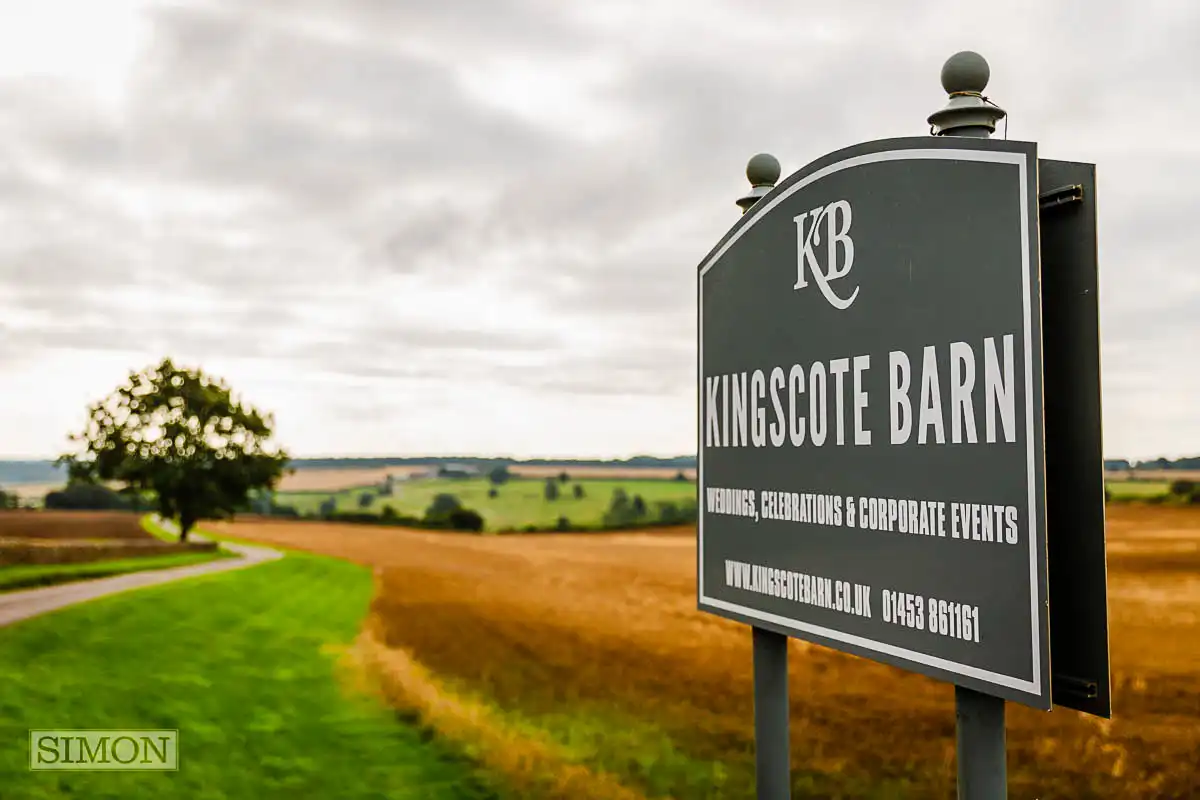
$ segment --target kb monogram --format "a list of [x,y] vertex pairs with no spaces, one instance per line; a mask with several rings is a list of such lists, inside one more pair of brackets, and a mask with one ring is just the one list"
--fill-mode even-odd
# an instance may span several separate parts
[[[852,222],[851,204],[845,200],[839,200],[794,217],[797,231],[797,280],[793,288],[799,290],[807,287],[806,270],[811,268],[813,278],[826,300],[837,309],[845,310],[853,303],[859,293],[859,286],[845,299],[838,296],[831,287],[831,283],[848,275],[853,265],[854,257],[854,245],[849,233]],[[821,243],[821,222],[825,223],[828,255],[827,270],[823,273],[813,248]],[[838,266],[839,242],[843,245],[844,261]]]

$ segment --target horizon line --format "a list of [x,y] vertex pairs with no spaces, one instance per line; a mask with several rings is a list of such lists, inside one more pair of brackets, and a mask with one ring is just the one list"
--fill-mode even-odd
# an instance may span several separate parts
[[[376,460],[399,459],[442,459],[446,460],[467,459],[521,461],[625,461],[641,458],[668,460],[683,458],[697,458],[696,453],[677,453],[669,455],[658,455],[651,453],[637,453],[630,455],[615,456],[597,455],[541,455],[515,456],[508,454],[473,454],[460,452],[449,454],[442,453],[394,454],[377,455],[345,454],[292,455],[290,461],[321,460]],[[0,463],[9,462],[54,462],[58,456],[0,455]]]
[[[339,460],[441,459],[451,461],[457,459],[500,460],[519,462],[532,461],[628,461],[640,458],[662,460],[671,460],[683,458],[698,459],[698,453],[678,453],[663,455],[643,452],[630,455],[539,455],[517,456],[509,454],[477,454],[460,453],[376,454],[356,454],[352,453],[293,455],[288,461]],[[1103,461],[1125,461],[1132,463],[1160,460],[1171,461],[1200,458],[1200,452],[1190,454],[1102,457]],[[41,463],[54,462],[59,456],[0,455],[0,463],[25,462],[36,462]]]

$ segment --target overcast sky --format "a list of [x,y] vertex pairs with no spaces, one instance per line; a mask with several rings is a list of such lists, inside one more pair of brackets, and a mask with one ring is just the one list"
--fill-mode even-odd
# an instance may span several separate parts
[[938,78],[943,59],[960,48],[983,52],[993,67],[987,94],[1009,111],[1008,137],[1039,142],[1040,155],[1098,164],[1106,455],[1135,457],[1200,453],[1200,191],[1200,5],[1180,2],[780,2],[489,0],[331,0],[176,2],[26,0],[0,3],[0,457],[56,455],[89,404],[165,354],[225,377],[252,404],[275,412],[280,441],[297,455],[454,453],[615,456],[695,452],[695,268],[737,217],[746,159],[759,150],[777,154],[787,174],[826,152],[863,140],[929,133],[925,117],[946,102]]

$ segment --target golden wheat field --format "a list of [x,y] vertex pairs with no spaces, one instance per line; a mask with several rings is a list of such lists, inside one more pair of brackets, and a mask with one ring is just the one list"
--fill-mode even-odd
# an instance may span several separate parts
[[[467,740],[488,762],[519,778],[558,769],[561,797],[752,797],[753,750],[750,634],[748,628],[696,611],[694,531],[613,534],[486,537],[309,523],[240,522],[212,526],[225,534],[347,558],[377,567],[377,591],[361,638],[359,659],[383,695],[449,737]],[[1130,506],[1108,509],[1110,605],[1114,716],[1109,722],[1060,708],[1048,713],[1008,704],[1009,794],[1014,798],[1200,798],[1200,512],[1186,508]],[[795,640],[791,642],[792,755],[798,797],[954,797],[954,690],[929,679]]]

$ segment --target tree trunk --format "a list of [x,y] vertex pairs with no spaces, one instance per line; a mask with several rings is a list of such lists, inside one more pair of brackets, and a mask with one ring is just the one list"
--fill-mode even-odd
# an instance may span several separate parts
[[190,530],[194,527],[196,520],[186,515],[181,515],[180,520],[180,534],[179,538],[181,543],[185,543]]

